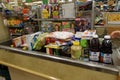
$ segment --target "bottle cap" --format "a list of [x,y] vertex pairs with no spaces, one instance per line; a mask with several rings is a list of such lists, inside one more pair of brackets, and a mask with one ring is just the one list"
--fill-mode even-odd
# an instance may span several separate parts
[[80,42],[79,44],[79,41],[73,41],[73,45],[78,46],[79,46]]
[[98,35],[93,35],[93,38],[98,38]]
[[111,38],[110,35],[105,35],[104,38],[106,39],[110,39]]

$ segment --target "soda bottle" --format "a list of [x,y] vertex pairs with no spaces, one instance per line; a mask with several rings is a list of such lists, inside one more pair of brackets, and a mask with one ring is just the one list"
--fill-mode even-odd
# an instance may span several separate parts
[[104,39],[102,42],[101,49],[100,58],[100,62],[110,64],[112,64],[112,44],[110,35],[106,35],[105,34]]
[[87,40],[86,45],[87,46],[83,48],[83,60],[85,61],[89,61],[89,58],[90,46],[89,44],[90,40]]
[[89,60],[98,62],[99,61],[100,51],[99,46],[100,46],[99,42],[98,35],[94,35],[90,42],[90,47]]

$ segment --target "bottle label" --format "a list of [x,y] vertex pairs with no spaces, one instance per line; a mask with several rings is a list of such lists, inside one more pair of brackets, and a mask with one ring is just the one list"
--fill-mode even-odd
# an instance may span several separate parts
[[103,58],[103,62],[106,63],[112,63],[112,54],[108,53],[102,53],[101,51],[101,57]]
[[90,51],[90,58],[89,56],[90,60],[95,61],[99,61],[99,58],[100,52],[96,52]]

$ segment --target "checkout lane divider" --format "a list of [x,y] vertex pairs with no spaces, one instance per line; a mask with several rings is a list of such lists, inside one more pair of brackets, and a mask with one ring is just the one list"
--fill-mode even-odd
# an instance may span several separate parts
[[13,65],[2,61],[0,61],[0,64],[6,65],[6,66],[10,67],[21,70],[34,75],[39,76],[48,80],[61,80],[61,79],[50,76],[42,73],[40,73],[30,70],[23,68],[22,68],[18,66]]

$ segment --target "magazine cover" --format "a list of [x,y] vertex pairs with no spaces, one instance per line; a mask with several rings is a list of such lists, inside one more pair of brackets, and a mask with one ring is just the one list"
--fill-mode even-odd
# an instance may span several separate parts
[[46,19],[50,17],[50,5],[41,5],[41,18]]
[[52,32],[53,30],[52,22],[50,21],[42,21],[41,26],[41,30],[44,32]]
[[75,32],[80,32],[78,31],[83,32],[86,30],[92,29],[91,28],[91,19],[89,18],[78,18],[80,19],[76,19],[75,22]]
[[92,14],[92,1],[88,1],[84,2],[77,2],[75,3],[76,7],[76,17],[80,17],[79,18],[85,14],[83,13],[87,13],[87,14],[91,12]]
[[87,30],[91,29],[92,25],[92,1],[85,1],[87,2],[83,2],[82,4],[79,2],[76,3],[77,8],[75,9],[77,10],[76,14],[75,27],[75,32],[79,32],[77,31],[84,32],[86,30]]
[[75,18],[75,7],[74,3],[65,3],[67,4],[63,4],[61,5],[62,9],[62,18]]
[[60,18],[59,13],[59,5],[58,4],[54,4],[54,6],[52,3],[51,8],[51,18]]
[[53,22],[53,31],[61,31],[61,22]]
[[70,21],[72,22],[68,21],[63,21],[62,24],[62,31],[65,31],[75,33],[75,26],[74,22]]

